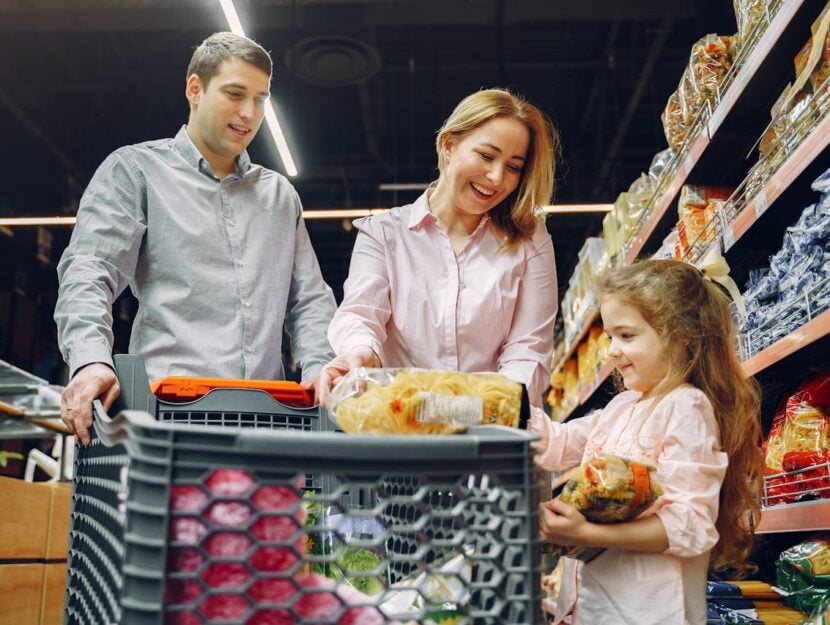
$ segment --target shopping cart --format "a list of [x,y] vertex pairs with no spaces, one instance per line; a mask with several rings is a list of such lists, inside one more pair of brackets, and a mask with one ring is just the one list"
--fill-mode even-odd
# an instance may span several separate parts
[[[426,437],[347,435],[329,430],[317,409],[288,408],[259,392],[218,389],[187,405],[170,405],[151,396],[141,360],[127,358],[116,361],[122,392],[122,405],[108,415],[96,404],[95,440],[77,454],[70,538],[65,624],[189,625],[242,623],[246,625],[431,623],[528,624],[540,622],[540,584],[537,510],[538,492],[534,482],[530,433],[494,426],[473,428],[463,435]],[[400,510],[417,510],[417,516],[400,514]],[[394,546],[405,537],[407,549]],[[406,569],[408,577],[392,575]]]

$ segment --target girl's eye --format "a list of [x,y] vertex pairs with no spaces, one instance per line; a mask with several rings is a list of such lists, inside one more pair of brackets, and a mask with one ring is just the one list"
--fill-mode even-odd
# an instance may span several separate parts
[[493,160],[493,156],[489,154],[481,152],[479,152],[479,154],[483,160],[488,161],[488,162]]
[[507,167],[509,171],[513,172],[514,173],[521,173],[522,169],[522,167],[518,165],[510,164]]
[[623,333],[620,335],[622,339],[627,340],[634,338],[634,334],[632,333]]
[[228,93],[227,91],[228,96],[232,98],[237,99],[241,97],[241,94],[238,92],[233,91],[229,91]]

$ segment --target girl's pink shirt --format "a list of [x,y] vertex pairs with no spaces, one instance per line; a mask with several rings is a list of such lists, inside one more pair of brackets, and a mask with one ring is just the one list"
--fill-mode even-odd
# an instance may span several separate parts
[[531,239],[523,242],[513,254],[500,251],[502,241],[486,214],[457,257],[445,231],[429,210],[426,192],[412,204],[354,222],[359,229],[344,290],[344,298],[329,327],[328,338],[338,356],[357,346],[368,345],[378,353],[384,367],[412,367],[469,372],[496,372],[527,386],[531,403],[541,406],[542,394],[549,384],[549,366],[553,345],[553,328],[557,307],[556,271],[551,237],[541,221]]
[[608,549],[587,565],[568,558],[557,607],[558,624],[573,607],[575,623],[594,625],[618,625],[625,622],[643,625],[704,625],[706,621],[706,581],[710,550],[718,540],[715,524],[717,518],[719,494],[728,462],[727,455],[720,450],[719,429],[709,400],[700,389],[685,385],[671,391],[648,413],[653,400],[640,401],[641,392],[627,391],[619,394],[601,411],[567,423],[554,423],[540,410],[534,409],[528,428],[543,437],[534,446],[538,452],[537,460],[545,469],[558,471],[582,464],[599,454],[613,454],[649,463],[656,467],[656,479],[665,493],[644,515],[657,514],[666,530],[670,547],[661,554]]

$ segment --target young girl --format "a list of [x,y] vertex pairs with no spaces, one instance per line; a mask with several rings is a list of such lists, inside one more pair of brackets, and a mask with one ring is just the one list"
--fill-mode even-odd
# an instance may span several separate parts
[[609,354],[627,391],[616,396],[601,412],[564,424],[554,423],[536,410],[529,427],[543,436],[537,447],[539,463],[547,470],[563,470],[583,463],[600,454],[612,454],[652,464],[665,495],[634,521],[611,524],[592,524],[573,508],[555,499],[542,505],[540,513],[540,532],[549,543],[607,548],[588,564],[565,558],[565,572],[556,609],[557,622],[591,625],[703,625],[706,621],[706,570],[728,567],[743,571],[752,540],[746,514],[759,515],[760,437],[758,384],[744,376],[736,352],[728,297],[697,268],[677,261],[649,260],[606,272],[597,280],[602,322],[611,341]]

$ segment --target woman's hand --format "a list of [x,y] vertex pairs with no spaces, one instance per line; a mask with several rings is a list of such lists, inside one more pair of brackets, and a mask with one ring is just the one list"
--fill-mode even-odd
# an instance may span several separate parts
[[590,529],[592,525],[579,511],[556,498],[540,504],[540,516],[539,523],[541,537],[548,542],[559,545],[568,546],[595,546],[587,542]]
[[373,349],[368,346],[357,346],[345,354],[338,356],[323,367],[317,382],[316,395],[320,405],[324,407],[332,389],[337,382],[351,370],[361,367],[381,367],[381,361]]

